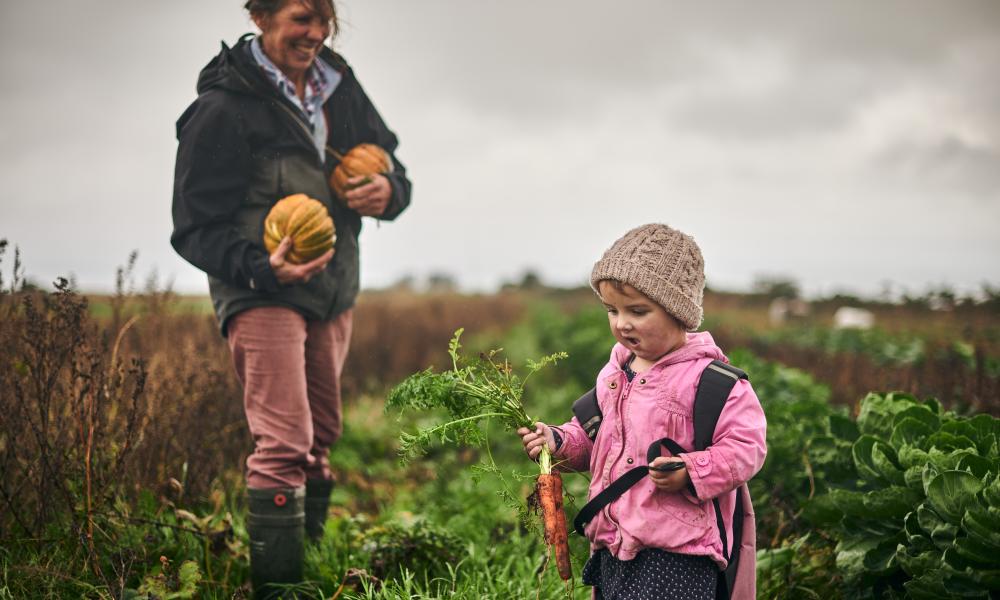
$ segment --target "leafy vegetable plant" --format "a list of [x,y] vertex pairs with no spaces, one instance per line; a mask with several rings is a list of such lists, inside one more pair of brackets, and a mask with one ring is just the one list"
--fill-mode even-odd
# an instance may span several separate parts
[[933,399],[922,402],[904,393],[870,394],[862,403],[856,429],[846,441],[850,441],[856,478],[852,484],[816,498],[806,507],[814,523],[830,526],[837,541],[837,564],[849,586],[869,592],[865,597],[950,598],[993,598],[1000,589],[1000,442],[1000,420],[982,413],[968,419],[946,411]]
[[[447,443],[483,447],[489,452],[487,433],[488,425],[494,420],[505,429],[513,431],[521,427],[534,427],[535,420],[526,413],[522,400],[526,382],[537,371],[566,357],[566,352],[556,352],[540,359],[527,361],[527,373],[522,376],[517,374],[511,364],[501,356],[501,348],[471,357],[460,355],[462,329],[458,329],[449,344],[449,354],[452,360],[451,369],[438,373],[430,368],[412,375],[390,391],[385,409],[418,410],[444,409],[448,415],[446,420],[418,430],[414,433],[402,433],[400,452],[404,460],[418,456],[434,443]],[[538,462],[539,474],[536,480],[536,494],[541,508],[546,545],[554,550],[559,575],[564,580],[570,579],[571,573],[565,516],[562,499],[562,483],[560,474],[552,472],[552,461],[547,447],[543,446]],[[488,470],[502,477],[488,453]]]

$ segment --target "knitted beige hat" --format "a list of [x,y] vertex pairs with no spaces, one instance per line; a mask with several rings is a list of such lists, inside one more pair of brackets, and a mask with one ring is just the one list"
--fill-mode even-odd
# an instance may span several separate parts
[[647,224],[631,230],[613,244],[594,265],[590,280],[591,287],[598,293],[598,283],[603,280],[614,280],[630,285],[660,305],[690,331],[696,330],[701,323],[703,315],[702,305],[704,288],[704,263],[701,251],[692,237],[662,224]]

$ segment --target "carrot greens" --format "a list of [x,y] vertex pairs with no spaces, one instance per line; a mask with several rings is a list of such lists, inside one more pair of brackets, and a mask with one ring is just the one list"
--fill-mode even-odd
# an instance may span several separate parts
[[[528,522],[528,513],[523,504],[511,491],[502,472],[492,459],[487,438],[487,426],[495,421],[505,429],[513,431],[521,427],[534,428],[535,420],[526,413],[522,400],[527,381],[535,372],[568,356],[565,352],[554,353],[535,361],[527,361],[527,371],[523,376],[518,374],[507,359],[501,357],[502,348],[470,357],[460,354],[460,339],[463,329],[458,329],[449,344],[449,354],[452,360],[451,369],[438,373],[430,368],[412,375],[390,391],[385,409],[414,410],[444,409],[448,414],[446,420],[400,436],[400,455],[406,460],[419,456],[435,442],[484,447],[487,452],[487,460],[477,468],[479,475],[490,474],[502,481],[501,496],[507,504],[516,509],[524,521]],[[569,556],[561,477],[552,471],[552,459],[547,445],[543,445],[538,458],[539,473],[531,503],[541,510],[546,546],[554,552],[559,575],[565,582],[572,578]]]
[[[496,349],[470,357],[460,355],[462,329],[458,329],[449,344],[449,354],[452,360],[451,369],[436,374],[432,368],[413,374],[391,390],[387,398],[386,409],[413,410],[444,409],[448,414],[448,420],[410,433],[404,432],[400,439],[400,454],[406,460],[423,454],[434,443],[451,443],[474,446],[484,446],[487,442],[485,426],[494,420],[505,429],[513,431],[520,427],[534,427],[535,420],[527,414],[521,401],[527,381],[537,371],[568,356],[565,352],[553,353],[537,361],[527,360],[527,373],[519,375],[507,359],[501,357],[502,349]],[[539,458],[540,469],[543,474],[551,472],[551,458],[546,450]]]

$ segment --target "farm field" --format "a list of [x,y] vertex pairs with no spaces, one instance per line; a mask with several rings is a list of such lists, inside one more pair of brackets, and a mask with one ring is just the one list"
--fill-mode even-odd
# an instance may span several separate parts
[[[206,300],[157,291],[85,298],[65,287],[53,293],[5,291],[0,297],[0,504],[0,598],[248,598],[248,551],[240,465],[252,445],[243,420],[240,390]],[[759,598],[897,598],[996,597],[1000,582],[1000,397],[1000,311],[991,303],[937,310],[919,306],[870,305],[877,327],[867,330],[833,329],[834,304],[815,303],[809,315],[777,326],[768,319],[769,297],[714,292],[706,295],[706,325],[736,364],[748,371],[768,416],[768,461],[751,485],[758,521]],[[548,561],[538,526],[503,499],[522,501],[530,494],[534,468],[512,433],[490,429],[486,449],[437,445],[408,463],[399,462],[399,436],[434,421],[436,415],[384,410],[386,393],[414,371],[449,365],[448,342],[459,327],[468,353],[500,348],[514,366],[563,350],[570,357],[533,375],[523,401],[532,416],[555,424],[568,419],[570,403],[590,386],[613,341],[591,291],[535,289],[476,296],[452,293],[366,292],[357,303],[352,349],[345,372],[346,434],[330,455],[338,480],[325,537],[308,551],[304,598],[590,598],[578,575],[589,550],[578,535],[569,536],[575,583],[564,584]],[[585,500],[587,480],[583,475],[566,476],[569,521]]]

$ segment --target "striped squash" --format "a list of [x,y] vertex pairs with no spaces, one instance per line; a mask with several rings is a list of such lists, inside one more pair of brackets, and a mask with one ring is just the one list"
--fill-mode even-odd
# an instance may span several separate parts
[[271,209],[264,222],[264,243],[268,253],[273,253],[286,235],[292,237],[292,247],[286,256],[287,261],[297,264],[308,262],[320,256],[333,247],[336,237],[333,221],[324,205],[320,202],[303,194],[294,194],[279,200]]
[[392,162],[388,153],[376,144],[363,143],[356,146],[340,158],[340,162],[333,172],[330,177],[330,185],[338,196],[343,200],[345,192],[366,182],[351,186],[346,182],[353,177],[371,175],[391,172],[393,168]]

